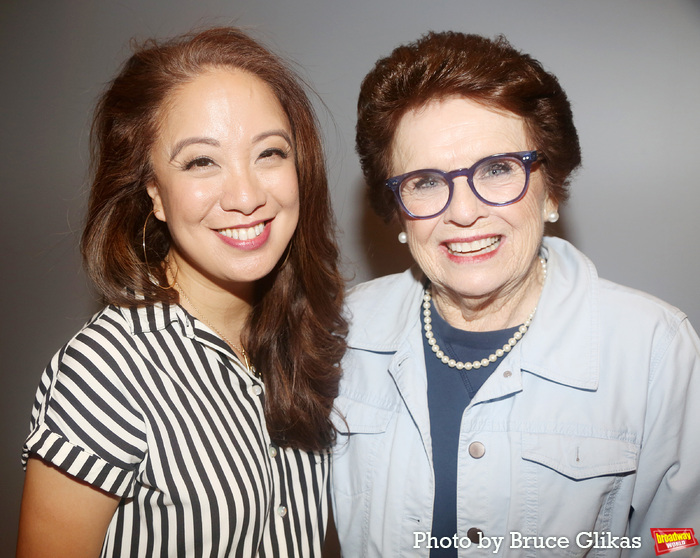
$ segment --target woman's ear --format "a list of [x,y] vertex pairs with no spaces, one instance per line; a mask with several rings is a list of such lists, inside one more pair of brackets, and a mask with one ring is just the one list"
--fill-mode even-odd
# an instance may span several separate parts
[[148,184],[147,188],[147,192],[153,203],[153,212],[155,217],[159,220],[166,222],[165,212],[164,212],[162,199],[160,193],[159,186],[153,181]]

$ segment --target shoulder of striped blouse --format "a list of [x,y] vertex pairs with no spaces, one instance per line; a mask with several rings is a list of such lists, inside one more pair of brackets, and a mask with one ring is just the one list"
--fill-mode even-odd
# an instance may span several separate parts
[[52,463],[69,474],[110,493],[126,496],[132,492],[135,469],[147,453],[146,435],[137,386],[133,380],[133,372],[144,368],[145,362],[134,345],[131,329],[120,308],[109,306],[96,313],[77,334],[57,352],[43,373],[33,406],[30,433],[23,448],[22,461],[24,465],[31,454]]

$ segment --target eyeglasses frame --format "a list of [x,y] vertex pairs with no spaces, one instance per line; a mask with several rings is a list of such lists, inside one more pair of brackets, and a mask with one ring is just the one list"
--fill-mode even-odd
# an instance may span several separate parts
[[[509,152],[491,155],[481,159],[469,167],[446,172],[436,169],[420,169],[387,179],[385,184],[393,193],[402,211],[413,219],[429,219],[439,216],[447,210],[452,200],[454,189],[454,179],[463,176],[467,178],[468,185],[475,196],[484,204],[495,207],[507,206],[518,202],[526,195],[529,185],[532,164],[542,158],[537,150],[531,151]],[[494,203],[483,198],[477,191],[473,183],[473,175],[476,168],[491,159],[503,158],[504,157],[515,158],[523,164],[526,173],[525,184],[521,193],[514,199],[506,202]],[[410,177],[424,173],[435,173],[445,178],[449,189],[449,195],[445,205],[439,212],[428,216],[417,216],[411,213],[404,205],[399,191],[403,182]]]

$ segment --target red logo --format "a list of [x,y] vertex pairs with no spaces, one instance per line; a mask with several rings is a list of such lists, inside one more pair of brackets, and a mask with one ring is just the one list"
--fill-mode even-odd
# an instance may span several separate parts
[[657,556],[669,553],[675,551],[698,545],[698,541],[695,536],[692,528],[673,529],[653,528],[650,530],[655,543],[655,550]]

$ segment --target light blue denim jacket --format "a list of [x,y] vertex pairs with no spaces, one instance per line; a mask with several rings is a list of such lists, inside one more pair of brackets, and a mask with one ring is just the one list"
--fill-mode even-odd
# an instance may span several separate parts
[[[562,239],[544,238],[542,252],[548,260],[548,274],[534,321],[525,336],[501,362],[464,412],[459,443],[457,532],[460,556],[655,556],[650,528],[693,528],[700,532],[700,340],[682,312],[649,295],[599,279],[591,261]],[[431,529],[434,481],[420,309],[422,281],[410,270],[402,274],[384,277],[355,287],[348,296],[349,349],[343,363],[344,373],[337,402],[339,435],[334,458],[334,513],[344,557],[429,556],[428,542],[419,541]],[[566,537],[553,549],[524,548],[522,536]],[[465,538],[472,527],[483,531],[481,546]],[[476,441],[486,450],[482,458],[471,457],[469,447]],[[683,556],[696,556],[700,547],[682,551]],[[616,548],[621,544],[642,547],[632,551]],[[495,555],[497,537],[503,537]]]

